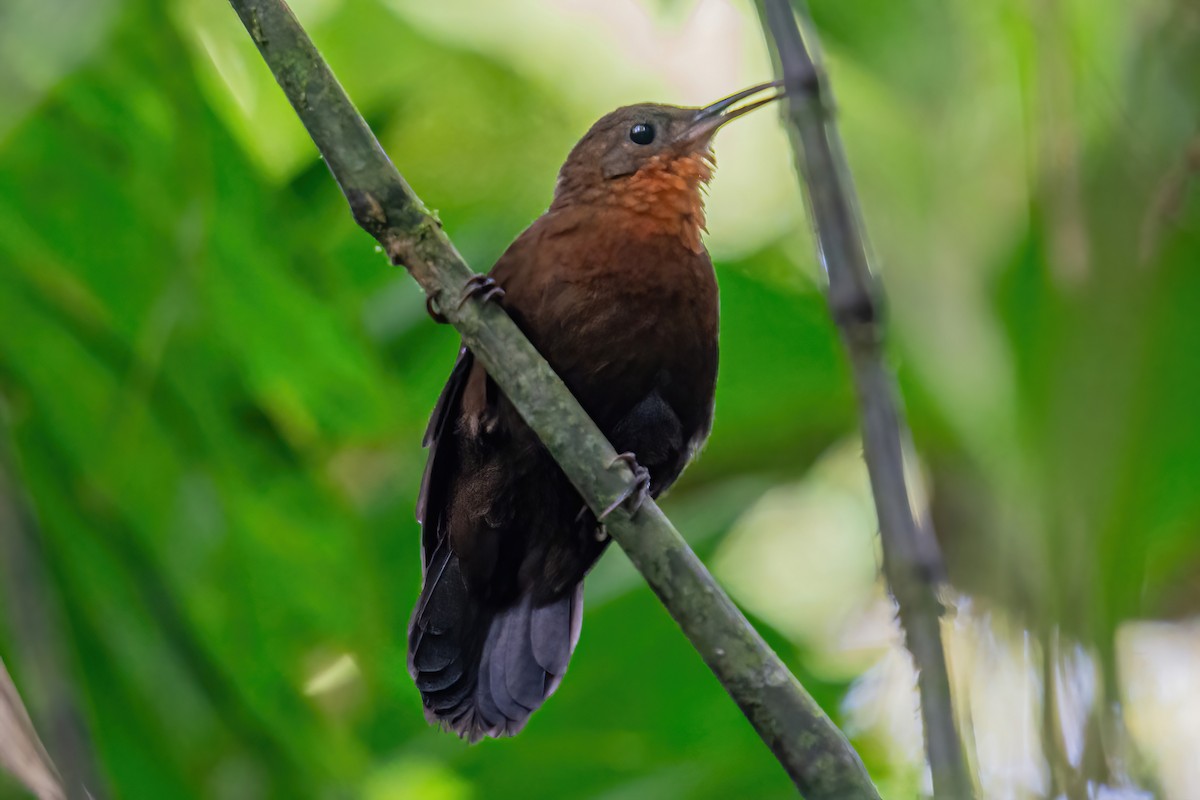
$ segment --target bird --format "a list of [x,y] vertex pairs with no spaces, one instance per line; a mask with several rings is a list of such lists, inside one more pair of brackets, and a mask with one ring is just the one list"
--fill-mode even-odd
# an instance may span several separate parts
[[[621,107],[600,118],[574,146],[559,172],[550,207],[511,243],[490,272],[466,282],[459,303],[473,296],[502,306],[634,471],[634,481],[622,501],[633,514],[646,496],[657,497],[674,483],[707,438],[712,425],[718,361],[718,289],[713,265],[701,237],[705,229],[704,190],[715,169],[711,140],[722,125],[779,98],[779,82],[762,83],[701,108],[644,103]],[[408,670],[421,694],[426,720],[471,742],[514,735],[559,686],[581,634],[584,577],[609,544],[603,520],[616,506],[594,514],[508,399],[466,347],[462,348],[436,403],[422,444],[429,448],[415,511],[421,526],[422,588],[409,625]],[[432,302],[429,313],[444,321]]]

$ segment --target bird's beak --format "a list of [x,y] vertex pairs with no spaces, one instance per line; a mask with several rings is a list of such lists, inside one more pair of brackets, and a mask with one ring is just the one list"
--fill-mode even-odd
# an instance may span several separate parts
[[743,105],[737,106],[740,102],[768,90],[782,88],[783,82],[778,80],[757,85],[743,90],[703,108],[697,110],[691,123],[680,136],[680,143],[690,147],[705,146],[718,129],[730,121],[783,97],[785,93],[779,92]]

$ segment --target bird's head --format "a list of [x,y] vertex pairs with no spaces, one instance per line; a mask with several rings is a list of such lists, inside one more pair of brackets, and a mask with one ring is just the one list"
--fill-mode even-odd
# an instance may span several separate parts
[[780,98],[783,94],[777,93],[740,105],[744,101],[780,86],[780,82],[770,82],[751,87],[703,108],[683,107],[647,103],[621,107],[599,119],[572,150],[560,171],[555,193],[555,205],[577,202],[596,202],[616,199],[629,202],[653,201],[653,195],[694,194],[698,199],[700,187],[711,177],[712,161],[711,141],[717,130],[730,121]]

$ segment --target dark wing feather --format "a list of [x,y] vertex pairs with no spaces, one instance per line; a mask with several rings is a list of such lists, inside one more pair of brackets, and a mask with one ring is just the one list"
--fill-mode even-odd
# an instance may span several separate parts
[[445,533],[437,518],[429,518],[430,509],[435,517],[444,509],[445,478],[452,474],[453,444],[446,448],[438,448],[446,438],[447,426],[454,425],[457,418],[462,395],[473,364],[473,355],[464,345],[460,350],[457,360],[435,406],[422,443],[429,451],[419,490],[416,508],[416,518],[423,526],[422,545],[422,554],[424,565],[429,566],[429,559],[437,548],[439,532]]

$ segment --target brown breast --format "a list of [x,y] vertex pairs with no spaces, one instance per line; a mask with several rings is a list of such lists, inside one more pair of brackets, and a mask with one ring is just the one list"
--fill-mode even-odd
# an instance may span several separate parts
[[[546,213],[517,240],[492,272],[506,291],[504,303],[521,327],[598,422],[639,400],[660,383],[675,384],[676,390],[711,394],[715,378],[718,317],[717,288],[711,262],[702,245],[694,248],[684,218],[678,211],[670,215],[673,225],[662,225],[656,212],[641,212],[637,200],[626,203],[560,209]],[[655,192],[653,181],[647,180],[645,192]]]

